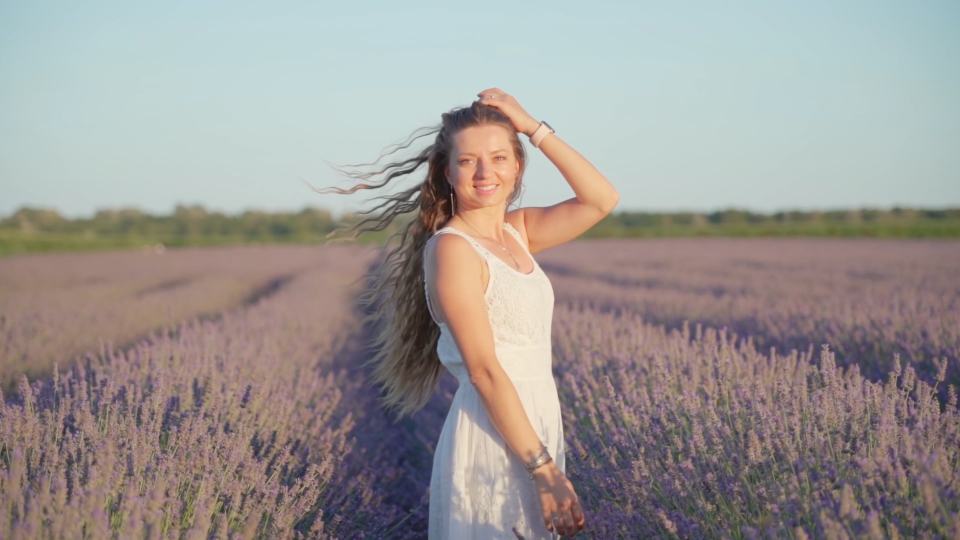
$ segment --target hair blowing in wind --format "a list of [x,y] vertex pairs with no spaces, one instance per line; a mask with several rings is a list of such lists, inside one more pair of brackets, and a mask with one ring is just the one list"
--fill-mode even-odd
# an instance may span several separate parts
[[[351,194],[363,189],[374,190],[394,185],[427,166],[425,178],[411,187],[375,198],[381,202],[371,208],[357,213],[368,216],[347,229],[338,229],[330,233],[352,232],[352,239],[367,231],[381,231],[400,215],[416,212],[415,217],[390,236],[384,244],[381,263],[365,276],[372,284],[360,295],[358,302],[367,314],[361,322],[371,324],[375,335],[372,345],[376,353],[368,362],[373,365],[373,380],[384,389],[383,403],[386,407],[397,412],[398,418],[415,412],[424,406],[430,397],[443,369],[436,351],[440,330],[429,314],[423,273],[424,249],[428,239],[454,215],[455,194],[445,178],[455,135],[465,128],[490,124],[503,125],[510,134],[513,150],[520,165],[516,186],[506,201],[508,206],[516,200],[521,190],[521,181],[526,159],[524,148],[508,117],[493,107],[474,102],[469,107],[457,108],[442,114],[440,126],[417,129],[405,142],[387,148],[371,166],[374,170],[365,172],[340,170],[348,177],[359,182],[347,189],[332,187],[315,190],[321,193]],[[412,147],[420,140],[435,135],[434,141],[413,157],[381,164],[382,160]]]

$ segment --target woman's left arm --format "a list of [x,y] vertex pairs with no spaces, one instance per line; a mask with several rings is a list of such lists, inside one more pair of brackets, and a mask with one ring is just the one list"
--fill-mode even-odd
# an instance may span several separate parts
[[[509,213],[517,216],[523,225],[531,253],[535,253],[566,242],[575,238],[589,229],[612,211],[619,201],[619,194],[610,182],[584,157],[554,134],[549,134],[539,143],[539,148],[556,167],[574,191],[575,197],[548,207],[525,207]],[[514,98],[495,88],[480,93],[481,103],[497,108],[509,118],[517,131],[530,137],[541,124],[525,111]]]

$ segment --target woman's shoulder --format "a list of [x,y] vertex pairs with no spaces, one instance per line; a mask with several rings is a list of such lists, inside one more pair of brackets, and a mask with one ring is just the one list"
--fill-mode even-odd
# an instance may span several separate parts
[[469,260],[470,252],[477,256],[482,256],[482,250],[477,249],[474,245],[475,241],[463,233],[451,227],[440,228],[429,240],[426,247],[425,260],[430,259],[443,266],[448,266],[447,260]]
[[[482,281],[485,274],[486,259],[482,250],[473,247],[467,237],[455,234],[436,234],[425,248],[423,259],[424,279],[429,282],[437,278],[438,274],[463,278],[469,276],[476,276]],[[444,272],[439,272],[441,268]]]
[[445,226],[436,230],[427,241],[427,245],[446,244],[468,244],[472,241],[467,235],[452,227]]

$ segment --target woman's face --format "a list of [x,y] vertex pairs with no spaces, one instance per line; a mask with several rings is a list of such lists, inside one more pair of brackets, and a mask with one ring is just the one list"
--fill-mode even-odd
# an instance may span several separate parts
[[482,207],[506,206],[506,202],[515,187],[520,168],[520,163],[515,154],[510,134],[505,127],[493,124],[464,128],[455,135],[446,177],[455,190],[458,211]]

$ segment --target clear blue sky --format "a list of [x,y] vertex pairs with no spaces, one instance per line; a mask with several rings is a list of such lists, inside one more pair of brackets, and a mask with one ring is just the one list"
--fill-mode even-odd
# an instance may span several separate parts
[[[960,206],[960,2],[850,1],[708,3],[502,2],[102,2],[0,2],[0,216],[26,205],[55,208],[68,216],[87,216],[99,208],[132,206],[164,214],[180,202],[234,213],[243,209],[294,210],[310,204],[339,212],[358,207],[364,198],[315,194],[302,181],[321,186],[339,182],[327,163],[367,162],[418,127],[438,122],[441,112],[471,102],[478,91],[495,85],[511,93],[536,117],[548,120],[563,137],[602,170],[621,192],[620,209],[707,210],[735,207],[762,211],[892,205],[937,207]],[[573,195],[543,155],[534,150],[523,205],[547,205]]]

